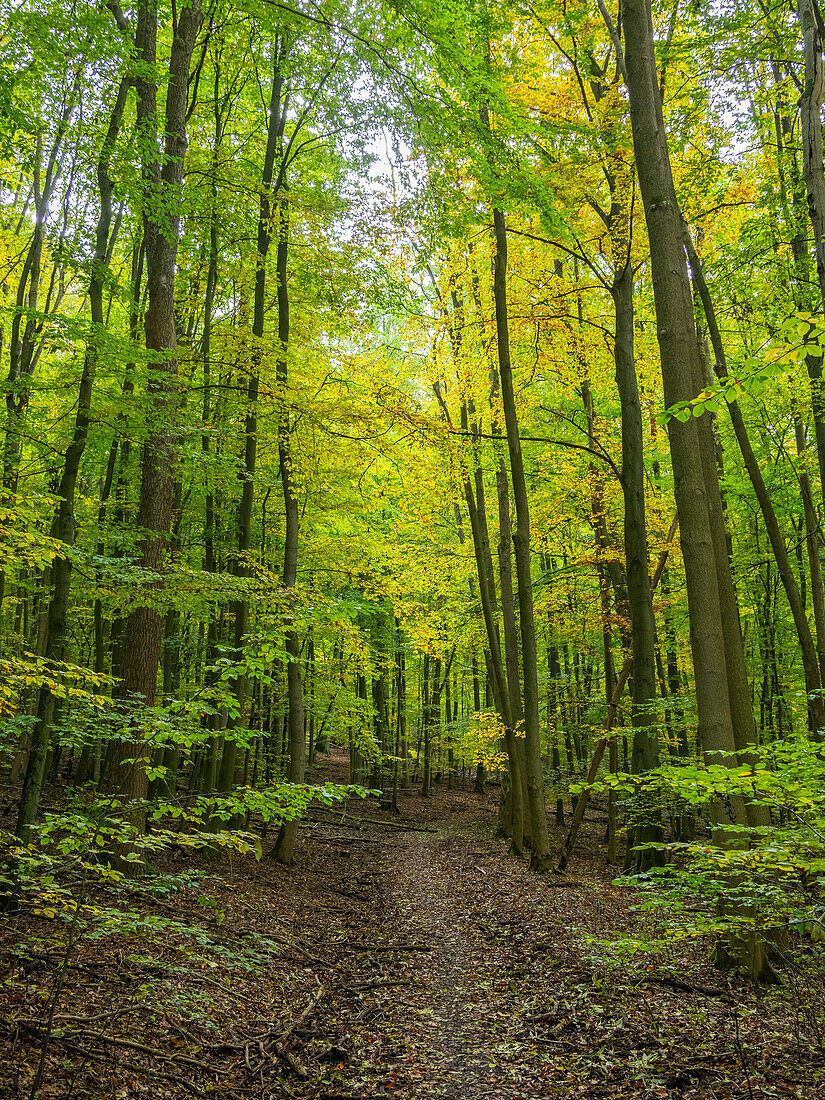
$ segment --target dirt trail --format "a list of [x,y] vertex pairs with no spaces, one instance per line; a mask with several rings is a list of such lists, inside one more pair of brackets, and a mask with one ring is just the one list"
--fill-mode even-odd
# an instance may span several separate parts
[[352,1063],[339,1073],[352,1084],[369,1081],[376,1095],[502,1100],[512,1098],[553,1095],[547,1084],[548,1061],[528,1039],[522,998],[516,993],[524,972],[524,953],[519,942],[520,917],[512,917],[505,884],[497,882],[497,859],[455,837],[413,835],[382,846],[369,857],[378,888],[373,906],[359,914],[363,939],[375,945],[352,961],[352,976],[341,979],[353,986],[372,981],[399,984],[377,987],[364,996],[337,1006],[338,1046],[353,1045]]
[[432,946],[432,952],[418,964],[426,993],[433,998],[432,1009],[424,1005],[424,1011],[431,1012],[432,1061],[437,1070],[434,1081],[426,1084],[438,1086],[438,1094],[447,1097],[494,1095],[492,1090],[479,1091],[487,1080],[502,1070],[492,1059],[493,1052],[485,1009],[489,994],[485,979],[493,961],[479,972],[475,969],[463,935],[469,915],[458,910],[438,871],[438,861],[433,859],[433,844],[419,839],[404,852],[396,851],[395,862],[399,872],[393,892],[396,903],[412,922],[424,931],[424,940]]
[[[409,919],[426,929],[432,948],[424,977],[424,985],[433,1000],[432,1011],[434,1077],[418,1094],[448,1097],[498,1097],[544,1093],[543,1067],[534,1065],[525,1042],[524,1005],[514,992],[521,959],[513,940],[521,922],[499,914],[491,892],[495,891],[495,868],[480,865],[481,852],[464,857],[452,847],[440,852],[435,842],[416,841],[406,853],[396,849],[395,860],[399,872],[393,894],[400,908],[410,907]],[[465,904],[454,893],[456,878],[465,877],[462,892]],[[482,957],[473,948],[479,932],[485,939]]]

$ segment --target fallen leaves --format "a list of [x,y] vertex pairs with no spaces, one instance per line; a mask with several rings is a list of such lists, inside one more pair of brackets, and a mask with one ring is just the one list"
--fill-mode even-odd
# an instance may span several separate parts
[[[197,883],[155,903],[145,890],[132,900],[150,912],[156,907],[202,929],[195,943],[170,929],[79,944],[70,959],[48,1054],[45,1096],[169,1098],[217,1094],[238,1100],[370,1100],[377,1097],[405,1100],[760,1100],[785,1096],[811,1100],[825,1093],[825,1056],[798,1029],[792,1003],[781,992],[764,995],[710,971],[700,944],[658,953],[653,964],[640,953],[623,958],[620,943],[656,937],[627,890],[612,885],[612,874],[595,860],[578,859],[575,882],[541,879],[507,855],[489,833],[485,804],[468,792],[452,791],[424,801],[414,794],[401,800],[407,830],[383,830],[365,822],[363,835],[330,839],[320,824],[302,836],[299,865],[291,872],[271,863],[208,864]],[[5,1022],[0,1029],[0,1096],[23,1096],[37,1060],[49,993],[64,956],[54,921],[21,922],[10,916],[2,928],[2,1002]],[[217,898],[226,917],[218,926],[198,898]]]

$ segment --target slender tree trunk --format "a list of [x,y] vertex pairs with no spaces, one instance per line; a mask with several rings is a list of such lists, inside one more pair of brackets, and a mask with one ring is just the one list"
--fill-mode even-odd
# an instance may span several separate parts
[[825,687],[825,595],[817,534],[819,525],[814,503],[810,478],[805,465],[805,453],[808,448],[804,424],[796,414],[794,418],[796,448],[800,460],[799,481],[803,507],[806,546],[809,565],[811,596],[816,632],[817,652],[820,674],[820,685]]
[[[45,303],[40,302],[43,279],[43,252],[46,241],[46,228],[60,171],[60,155],[70,120],[76,108],[82,70],[82,64],[75,71],[56,123],[54,140],[44,162],[43,134],[37,133],[33,178],[34,206],[34,226],[19,279],[10,329],[9,348],[9,366],[5,398],[7,418],[3,451],[2,492],[12,498],[17,490],[22,442],[21,429],[29,404],[31,383],[39,354],[39,341],[50,305],[51,285]],[[0,610],[4,591],[4,574],[0,573]]]
[[499,522],[499,539],[498,550],[502,621],[504,633],[506,672],[512,728],[511,738],[514,761],[510,776],[513,802],[513,828],[511,840],[513,855],[523,854],[525,841],[530,839],[529,821],[525,812],[525,790],[526,778],[524,744],[522,738],[523,713],[520,686],[520,669],[518,631],[513,594],[512,561],[510,548],[511,538],[511,524],[508,479],[503,455],[499,455],[496,474]]
[[536,636],[532,587],[532,569],[530,545],[530,512],[520,439],[510,355],[506,284],[507,254],[506,226],[503,213],[495,208],[493,214],[496,248],[494,282],[494,295],[499,368],[516,517],[516,528],[513,536],[522,647],[526,797],[532,847],[531,869],[544,872],[550,867],[549,838],[546,813],[543,769],[541,760]]
[[[300,657],[300,640],[294,616],[299,543],[299,510],[292,467],[291,448],[291,431],[287,385],[287,353],[289,337],[289,303],[287,279],[288,240],[289,226],[286,199],[281,199],[279,206],[279,230],[277,264],[278,292],[278,332],[279,352],[276,373],[282,410],[279,417],[278,432],[279,470],[283,489],[285,512],[285,529],[283,585],[287,595],[289,616],[285,639],[289,733],[289,765],[287,777],[291,782],[300,783],[304,780],[305,760],[304,712]],[[294,841],[297,831],[297,820],[282,825],[274,855],[278,861],[290,866],[294,861]]]
[[[112,215],[112,181],[109,175],[110,160],[118,138],[131,82],[125,75],[120,81],[107,132],[98,160],[97,175],[100,206],[95,238],[95,246],[89,290],[91,332],[88,339],[79,389],[73,436],[66,453],[58,491],[60,501],[51,532],[67,548],[74,546],[76,529],[75,516],[76,488],[91,418],[93,389],[105,324],[103,302],[105,279],[110,253],[110,234]],[[16,834],[25,840],[35,819],[39,805],[44,767],[57,701],[50,689],[44,685],[39,692],[37,716],[20,799]],[[67,554],[56,558],[52,566],[52,593],[48,611],[47,634],[44,653],[48,662],[62,662],[65,650],[66,627],[72,568],[71,557]]]
[[396,638],[396,714],[397,754],[401,760],[400,771],[400,785],[403,790],[408,790],[410,785],[409,766],[409,753],[407,741],[407,701],[406,678],[406,660],[401,631],[400,621],[397,617],[395,620]]
[[[628,260],[616,270],[611,290],[615,312],[615,333],[614,348],[616,375],[622,414],[622,482],[624,501],[624,529],[627,595],[631,621],[633,726],[632,771],[636,776],[658,767],[659,753],[657,719],[652,707],[656,696],[655,629],[650,586],[646,521],[642,416],[636,375],[633,336],[633,272]],[[646,848],[631,856],[633,845],[661,841],[661,818],[658,808],[650,806],[629,833],[627,865],[643,871],[655,861],[655,851]]]
[[[464,480],[465,498],[469,515],[479,586],[479,592],[488,643],[489,680],[492,684],[495,704],[505,730],[505,745],[508,757],[510,784],[510,815],[506,814],[506,801],[502,800],[502,807],[505,811],[504,818],[500,815],[499,824],[507,836],[524,829],[518,822],[523,819],[523,796],[520,780],[521,771],[516,750],[509,690],[501,649],[496,592],[490,545],[482,470],[473,452],[474,473],[472,478],[466,473]],[[461,412],[462,429],[468,432],[472,408],[464,403]]]
[[[235,575],[243,579],[250,575],[248,557],[251,549],[258,434],[257,408],[260,383],[260,369],[266,312],[266,264],[271,242],[273,197],[277,209],[277,193],[273,196],[273,177],[276,160],[281,150],[286,119],[285,111],[283,66],[287,50],[286,41],[276,39],[273,49],[274,58],[268,117],[267,138],[261,180],[258,227],[252,334],[253,338],[246,387],[246,404],[244,454],[240,477],[242,485],[238,516],[238,550],[234,565]],[[243,726],[249,693],[249,676],[243,665],[244,651],[249,630],[249,602],[244,596],[234,602],[235,636],[235,651],[239,666],[235,687],[238,721]],[[218,786],[222,792],[229,792],[234,788],[237,762],[237,742],[230,732],[225,739]]]
[[[822,106],[825,89],[825,72],[823,68],[823,44],[825,29],[818,5],[814,0],[797,0],[797,8],[803,42],[805,68],[803,92],[799,100],[803,157],[803,177],[807,198],[821,308],[825,311],[825,163],[823,159]],[[825,390],[823,386],[823,360],[821,354],[811,354],[806,357],[811,389],[815,435],[823,494],[825,500]]]
[[[508,771],[501,789],[498,827],[502,834],[511,838],[513,851],[521,854],[525,832],[524,787],[524,747],[514,732],[515,718],[512,703],[514,685],[502,659],[496,598],[496,590],[487,520],[483,474],[477,453],[480,430],[472,400],[461,405],[461,429],[467,434],[472,417],[473,457],[473,477],[465,473],[464,486],[474,545],[482,607],[489,648],[486,654],[498,713],[504,726],[503,746],[508,755]],[[462,346],[464,322],[461,299],[457,292],[453,291],[451,297],[454,309],[453,317],[445,310],[456,363]],[[474,298],[480,317],[482,308],[474,276]],[[435,391],[447,419],[448,414],[437,384]],[[456,515],[460,541],[464,537],[458,509]],[[518,660],[513,663],[511,655],[510,664],[518,675]],[[517,679],[514,689],[519,700],[518,713],[521,709]],[[500,462],[496,473],[498,480],[501,470]],[[510,580],[510,598],[512,603],[512,580]]]

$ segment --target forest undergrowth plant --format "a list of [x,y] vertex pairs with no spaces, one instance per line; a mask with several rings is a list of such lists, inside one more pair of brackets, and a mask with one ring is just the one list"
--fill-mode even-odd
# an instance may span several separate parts
[[[42,812],[34,828],[21,835],[0,831],[0,888],[10,907],[22,907],[45,916],[69,918],[78,913],[95,918],[88,896],[101,886],[111,890],[125,879],[152,873],[155,891],[163,878],[156,863],[163,857],[182,851],[225,851],[262,857],[261,837],[254,830],[255,821],[265,826],[300,819],[312,801],[330,805],[350,795],[368,796],[365,787],[330,783],[320,785],[288,783],[275,774],[270,782],[205,793],[167,793],[165,784],[157,785],[154,797],[136,798],[128,796],[128,781],[121,773],[136,767],[144,768],[150,781],[164,778],[167,771],[162,750],[172,747],[179,762],[200,749],[210,733],[201,728],[194,715],[182,713],[180,708],[148,708],[129,702],[94,698],[84,691],[82,699],[67,706],[56,728],[59,750],[82,757],[91,744],[126,742],[138,750],[135,758],[124,759],[118,753],[118,774],[106,774],[105,754],[99,783],[90,779],[68,788],[57,809]],[[119,923],[110,910],[105,917],[106,926],[116,931]],[[246,731],[232,730],[242,744]],[[18,723],[6,732],[16,736]],[[172,890],[176,876],[172,872],[169,883]],[[128,906],[123,919],[129,924]]]
[[[668,861],[629,878],[642,893],[639,910],[664,912],[669,936],[675,939],[712,934],[724,941],[758,935],[767,937],[777,961],[787,963],[787,929],[817,941],[825,936],[825,807],[821,794],[825,780],[825,765],[815,745],[803,735],[773,742],[755,751],[752,764],[737,766],[691,760],[664,765],[641,779],[621,773],[603,775],[593,789],[624,795],[624,807],[631,821],[635,812],[646,812],[651,799],[658,801],[676,819],[688,809],[708,826],[694,841],[674,840],[660,848]],[[763,826],[720,824],[712,809],[738,799],[767,808],[771,822]]]
[[784,973],[785,988],[783,992],[792,1010],[796,1031],[796,1042],[804,1049],[816,1048],[820,1053],[825,1052],[825,971],[821,947],[811,946],[792,959]]
[[[23,838],[7,831],[0,833],[0,894],[9,908],[62,923],[63,935],[56,942],[60,959],[42,1016],[40,1055],[29,1095],[37,1095],[56,1012],[70,963],[81,943],[118,933],[131,937],[173,936],[193,943],[202,954],[226,953],[226,948],[201,925],[136,910],[132,883],[136,877],[152,872],[152,893],[156,896],[166,883],[169,893],[180,887],[180,874],[159,871],[158,860],[180,851],[225,852],[262,858],[261,838],[251,830],[252,819],[279,824],[300,819],[312,801],[330,805],[350,795],[365,797],[370,792],[359,786],[334,784],[314,785],[276,781],[264,786],[245,786],[219,793],[135,799],[124,796],[129,782],[118,783],[113,793],[102,793],[93,781],[77,786],[58,810],[45,812]],[[149,780],[163,776],[163,766],[151,767],[159,746],[172,745],[177,753],[190,751],[204,736],[197,723],[167,710],[103,701],[91,709],[85,697],[72,719],[66,714],[61,729],[61,746],[82,751],[90,734],[90,718],[97,741],[105,731],[112,742],[121,739],[139,751],[133,760],[118,755],[120,769],[145,767]],[[206,921],[219,927],[225,913],[207,892],[198,897]]]

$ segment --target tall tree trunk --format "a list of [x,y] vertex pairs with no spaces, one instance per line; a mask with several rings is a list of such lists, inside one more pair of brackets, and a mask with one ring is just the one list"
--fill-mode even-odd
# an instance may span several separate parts
[[[286,778],[295,783],[303,782],[305,770],[304,712],[300,657],[300,637],[294,620],[295,598],[299,544],[299,510],[292,467],[291,448],[291,430],[288,395],[287,354],[289,335],[289,302],[287,280],[288,239],[289,225],[286,199],[281,199],[279,206],[279,230],[277,264],[278,292],[278,348],[277,379],[281,408],[278,427],[279,469],[283,490],[285,513],[285,530],[283,584],[288,600],[288,622],[285,638],[289,732],[289,765]],[[291,866],[294,861],[293,847],[298,825],[293,821],[282,824],[274,855],[281,862]]]
[[[620,398],[622,421],[622,484],[624,499],[624,529],[627,595],[631,621],[633,727],[632,770],[635,775],[643,774],[658,766],[659,753],[657,719],[652,706],[656,696],[655,627],[650,586],[646,522],[642,419],[635,365],[633,334],[633,273],[628,257],[616,270],[611,288],[615,312],[614,352],[616,380]],[[639,870],[647,869],[655,860],[655,852],[647,847],[632,855],[633,845],[661,841],[661,817],[657,808],[650,806],[629,832],[627,865]]]
[[507,244],[505,220],[502,211],[496,208],[493,212],[496,247],[494,277],[494,297],[499,368],[517,526],[513,536],[522,647],[526,797],[532,847],[531,869],[544,872],[550,867],[549,840],[545,802],[543,766],[541,760],[536,635],[532,587],[532,571],[530,545],[530,513],[519,431],[510,354],[506,288]]
[[[627,49],[623,58],[629,94],[633,143],[650,244],[654,299],[666,406],[692,401],[701,385],[702,369],[682,234],[682,220],[671,172],[656,66],[650,0],[624,0],[623,13]],[[718,484],[715,465],[707,467],[697,418],[691,417],[684,422],[672,417],[667,421],[687,589],[700,738],[707,761],[730,767],[735,746],[718,570],[719,558],[714,543],[714,520],[710,508],[719,509],[720,501],[708,493],[708,482]],[[764,975],[769,967],[763,944],[754,937],[742,938],[742,961],[754,978]],[[741,799],[729,799],[727,807],[715,807],[716,824],[745,824],[745,811]],[[721,844],[729,844],[729,837],[721,829],[716,831]],[[617,54],[622,49],[616,37]]]
[[[226,101],[221,99],[220,90],[222,70],[219,47],[214,66],[214,115],[208,257],[201,349],[203,389],[201,451],[204,456],[209,456],[212,450],[213,420],[216,412],[212,392],[212,332],[215,294],[217,289],[219,248],[218,223],[218,197],[217,178],[221,141],[224,129],[223,116]],[[216,530],[216,502],[213,477],[207,458],[205,473],[203,536],[204,543],[203,566],[205,574],[214,574],[218,571],[215,552]],[[206,665],[205,686],[210,689],[217,681],[218,675],[215,669],[218,645],[220,606],[212,606],[206,631]],[[203,762],[199,778],[199,791],[208,795],[212,794],[218,784],[218,765],[217,736],[212,736],[203,747]],[[204,718],[204,727],[216,731],[216,713]],[[214,698],[206,700],[214,706]]]
[[[166,97],[162,161],[157,154],[159,137],[158,86],[156,80],[158,17],[156,0],[140,0],[137,13],[136,51],[142,65],[135,80],[138,95],[137,120],[142,156],[143,217],[147,278],[147,306],[144,321],[146,347],[152,358],[149,368],[149,428],[143,446],[138,528],[146,533],[139,543],[140,565],[154,580],[147,583],[156,591],[162,588],[165,550],[173,512],[173,457],[177,427],[177,340],[174,306],[175,275],[180,229],[180,206],[186,144],[186,119],[189,66],[201,19],[200,0],[181,8],[172,39]],[[123,698],[151,707],[155,701],[164,619],[149,600],[131,611],[125,623],[122,690]],[[112,755],[109,786],[128,800],[138,800],[133,820],[142,828],[144,816],[139,804],[146,795],[145,745],[138,741],[122,742]]]
[[820,690],[825,684],[825,594],[817,535],[819,525],[813,498],[810,476],[805,466],[805,454],[808,449],[804,423],[796,414],[794,418],[796,448],[800,463],[799,475],[800,495],[802,496],[806,546],[809,565],[811,597],[816,633],[817,653],[820,675]]
[[[286,117],[283,67],[288,51],[287,39],[276,39],[273,48],[273,71],[268,116],[267,138],[261,179],[252,331],[253,339],[246,388],[245,434],[243,463],[240,476],[242,483],[241,499],[238,510],[238,550],[234,566],[235,575],[243,579],[250,575],[248,557],[252,543],[252,530],[258,434],[257,407],[260,383],[260,369],[266,312],[266,263],[272,236],[272,208],[278,209],[278,185],[273,193],[273,177],[276,158],[281,154]],[[249,676],[243,666],[244,649],[249,631],[249,601],[243,596],[234,602],[235,634],[235,654],[240,666],[235,683],[238,722],[243,726],[249,691]],[[237,758],[237,742],[230,730],[225,738],[219,781],[220,791],[229,792],[234,787]],[[278,184],[283,180],[283,171],[278,171]]]
[[[825,312],[825,162],[823,158],[822,105],[825,92],[825,71],[823,67],[823,43],[825,31],[818,4],[813,0],[797,0],[797,8],[804,48],[804,88],[799,100],[803,157],[803,177],[807,198],[821,308]],[[823,360],[821,354],[810,354],[805,358],[810,380],[816,443],[820,470],[820,479],[825,501],[825,389],[823,385]]]
[[[75,513],[76,487],[91,418],[93,390],[105,323],[103,301],[105,278],[110,254],[111,202],[113,183],[109,175],[110,159],[118,138],[131,82],[125,75],[120,81],[107,132],[98,160],[97,176],[100,205],[89,289],[91,332],[87,342],[78,395],[74,432],[65,456],[58,492],[60,501],[51,532],[68,549],[74,545],[76,532]],[[34,821],[39,805],[46,754],[58,700],[45,684],[39,691],[37,716],[20,799],[16,835],[26,838]],[[71,581],[71,556],[65,554],[56,558],[52,566],[52,593],[48,611],[47,638],[43,651],[48,662],[63,661],[65,649],[66,622]]]
[[[6,417],[0,496],[12,504],[18,487],[23,422],[29,405],[31,382],[37,360],[38,340],[42,333],[49,304],[39,313],[44,244],[46,240],[46,226],[60,169],[61,149],[71,117],[75,109],[82,67],[76,70],[58,119],[54,140],[44,166],[42,133],[37,133],[32,185],[34,200],[34,226],[17,287],[8,343],[9,353],[9,367],[5,390]],[[0,617],[6,589],[6,570],[0,568]]]
[[396,616],[395,623],[396,681],[396,752],[400,760],[400,783],[401,789],[408,790],[410,785],[409,766],[409,755],[407,739],[407,700],[406,677],[406,658],[401,630],[400,620]]
[[[523,793],[520,778],[521,774],[513,730],[513,720],[509,690],[501,649],[496,592],[488,527],[483,477],[474,446],[473,451],[473,477],[467,472],[464,477],[464,489],[471,529],[479,587],[479,592],[488,643],[487,657],[495,704],[505,731],[504,742],[508,757],[510,784],[510,812],[508,821],[506,798],[502,800],[502,807],[505,811],[504,821],[500,815],[499,823],[506,835],[512,836],[514,832],[523,834]],[[463,432],[469,432],[470,418],[475,412],[470,403],[462,403],[461,424]]]
[[504,456],[499,454],[496,475],[499,521],[499,539],[498,550],[502,621],[504,634],[506,671],[512,727],[512,746],[514,758],[510,776],[513,802],[512,853],[518,856],[523,853],[525,840],[529,840],[530,834],[529,821],[525,813],[525,802],[524,798],[526,779],[524,743],[522,736],[523,711],[520,687],[520,668],[518,630],[513,593],[509,488]]
[[[825,702],[822,695],[822,682],[817,651],[777,517],[752,446],[738,401],[730,401],[728,405],[731,420],[746,470],[755,493],[793,619],[799,643],[809,705],[809,722],[812,733],[825,730]],[[703,306],[715,359],[715,372],[723,381],[728,375],[726,355],[712,299],[705,279],[702,265],[693,245],[690,235],[685,228],[684,238],[694,281]],[[737,738],[737,751],[745,751],[755,738],[741,735]]]

